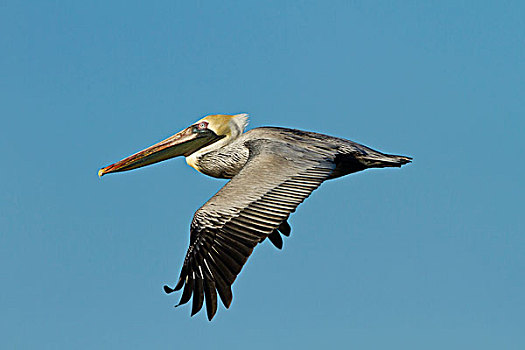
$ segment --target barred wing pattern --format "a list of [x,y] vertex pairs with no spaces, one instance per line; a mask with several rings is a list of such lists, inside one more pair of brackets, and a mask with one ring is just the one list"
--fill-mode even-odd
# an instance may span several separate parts
[[201,310],[205,298],[208,319],[212,320],[217,310],[217,293],[227,309],[230,305],[233,297],[231,287],[256,245],[268,237],[279,249],[283,241],[276,230],[288,236],[290,229],[286,221],[290,214],[325,180],[329,177],[335,166],[333,160],[323,155],[299,152],[296,156],[286,158],[270,151],[266,152],[259,150],[256,155],[251,155],[244,168],[200,209],[196,212],[191,225],[190,246],[187,252],[177,285],[172,290],[169,286],[164,287],[167,294],[184,288],[178,306],[186,303],[193,297],[191,316]]

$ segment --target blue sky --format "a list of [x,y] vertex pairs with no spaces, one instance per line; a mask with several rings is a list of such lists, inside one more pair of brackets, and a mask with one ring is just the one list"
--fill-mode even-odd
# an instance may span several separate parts
[[[518,1],[428,1],[424,2],[312,1],[161,1],[150,4],[135,2],[4,1],[0,6],[0,93],[2,165],[0,175],[0,327],[3,331],[0,347],[8,349],[209,347],[265,349],[271,347],[390,349],[523,349],[525,320],[524,138],[525,124],[525,3]],[[132,172],[97,178],[97,170],[178,131],[208,113],[250,113],[250,127],[269,125],[293,127],[348,138],[384,152],[414,156],[414,163],[401,169],[371,170],[325,183],[291,216],[292,233],[281,252],[266,243],[257,248],[234,285],[234,301],[229,311],[221,307],[212,323],[201,313],[190,319],[190,307],[173,308],[179,297],[162,293],[162,284],[175,282],[189,241],[189,225],[193,212],[225,183],[197,173],[181,158]]]

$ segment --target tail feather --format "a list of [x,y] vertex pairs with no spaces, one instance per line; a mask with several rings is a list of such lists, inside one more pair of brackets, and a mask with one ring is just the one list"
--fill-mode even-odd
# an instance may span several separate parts
[[412,161],[412,157],[395,155],[389,155],[393,161],[394,165],[400,167],[405,164],[413,162]]
[[412,162],[412,158],[407,156],[385,154],[381,152],[372,149],[366,146],[349,141],[343,140],[344,144],[340,146],[339,153],[335,158],[336,167],[328,179],[336,178],[370,168],[400,167],[405,164]]
[[370,168],[398,167],[400,167],[405,164],[412,162],[412,158],[407,156],[393,155],[383,154],[378,152],[378,153],[367,154],[366,156],[359,159],[361,163],[365,165]]

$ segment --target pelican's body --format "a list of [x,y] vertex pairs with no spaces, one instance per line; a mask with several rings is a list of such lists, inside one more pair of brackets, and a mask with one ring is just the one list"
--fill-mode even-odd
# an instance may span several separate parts
[[190,230],[190,244],[177,285],[174,289],[164,286],[167,293],[184,288],[179,305],[187,303],[193,295],[192,315],[201,309],[205,297],[208,319],[212,320],[217,308],[217,291],[226,308],[232,301],[231,286],[255,246],[267,238],[278,248],[283,247],[281,234],[290,235],[290,229],[287,220],[291,212],[324,181],[369,168],[398,167],[411,161],[410,157],[387,155],[351,141],[316,133],[276,127],[261,127],[243,133],[247,123],[247,115],[209,115],[179,133],[128,158],[100,170],[99,175],[137,168],[183,154],[188,164],[204,174],[218,178],[232,179],[215,195],[195,213]]
[[[188,164],[203,174],[218,178],[231,179],[240,172],[245,165],[252,151],[265,148],[271,152],[291,159],[304,152],[321,155],[330,158],[338,168],[329,178],[333,178],[374,166],[370,163],[375,162],[379,165],[388,166],[377,161],[381,158],[383,162],[388,161],[391,166],[392,158],[376,151],[348,140],[321,134],[285,128],[273,127],[261,127],[247,131],[230,143],[220,148],[207,150],[201,153],[193,154],[186,158]],[[348,159],[354,160],[360,152],[364,156],[362,168],[353,163],[348,165]],[[295,160],[299,162],[300,158]]]

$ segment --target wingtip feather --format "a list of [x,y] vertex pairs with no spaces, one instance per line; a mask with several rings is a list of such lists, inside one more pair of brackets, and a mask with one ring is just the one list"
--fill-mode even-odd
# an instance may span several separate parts
[[176,290],[171,288],[167,285],[165,285],[164,284],[163,289],[166,294],[170,294],[174,292]]

